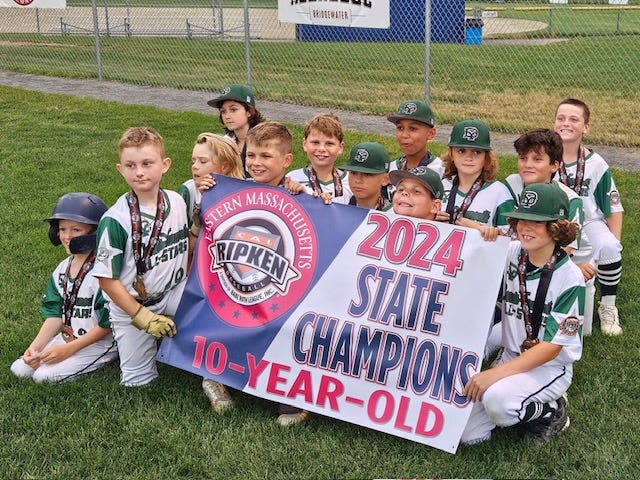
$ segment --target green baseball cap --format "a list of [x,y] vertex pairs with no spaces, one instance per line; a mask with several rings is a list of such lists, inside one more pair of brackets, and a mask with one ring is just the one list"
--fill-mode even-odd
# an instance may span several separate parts
[[419,100],[410,100],[400,104],[396,112],[396,113],[388,115],[387,118],[390,122],[396,123],[399,119],[411,119],[425,124],[433,128],[435,124],[435,116],[430,106],[423,101]]
[[351,149],[348,163],[338,167],[343,170],[375,174],[386,173],[388,172],[391,159],[385,148],[377,142],[363,142],[357,144]]
[[207,104],[212,107],[219,109],[223,102],[229,100],[240,102],[255,107],[255,98],[251,89],[245,85],[237,84],[231,84],[224,87],[216,98],[208,101]]
[[403,179],[412,178],[423,184],[432,195],[434,199],[442,199],[444,194],[444,188],[439,174],[427,167],[423,166],[419,166],[410,171],[404,170],[392,170],[389,175],[391,183],[396,187]]
[[474,119],[470,119],[457,122],[453,127],[449,138],[448,147],[474,148],[484,150],[491,150],[490,132],[487,126],[481,121]]
[[551,183],[536,183],[526,186],[521,193],[519,205],[511,212],[504,216],[518,219],[545,222],[566,219],[569,211],[569,201],[567,195],[555,181]]

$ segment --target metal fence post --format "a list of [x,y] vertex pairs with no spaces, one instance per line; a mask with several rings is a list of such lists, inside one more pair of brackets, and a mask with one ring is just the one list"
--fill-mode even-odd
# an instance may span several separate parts
[[96,0],[92,0],[93,22],[94,29],[95,49],[96,53],[97,73],[98,80],[101,81],[103,80],[103,69],[101,57],[100,46],[100,36],[98,18],[97,5]]
[[104,2],[105,18],[105,22],[106,36],[110,36],[109,16],[108,4],[108,0],[105,0]]
[[425,62],[424,81],[425,79],[424,90],[425,102],[430,105],[431,101],[431,72],[430,67],[431,59],[430,61],[431,54],[430,50],[431,46],[431,0],[427,0],[425,3],[425,30],[424,34],[425,50]]
[[250,42],[250,34],[249,13],[248,0],[243,0],[244,18],[244,35],[245,51],[246,73],[246,79],[247,85],[251,88],[253,88],[252,75],[251,47]]

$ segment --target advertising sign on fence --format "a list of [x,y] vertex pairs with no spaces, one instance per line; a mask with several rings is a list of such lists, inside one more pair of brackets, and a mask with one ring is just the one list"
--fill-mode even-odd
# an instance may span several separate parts
[[327,205],[307,194],[292,196],[284,189],[219,176],[217,185],[203,196],[201,207],[202,230],[183,297],[175,317],[178,335],[163,340],[158,356],[159,361],[221,382],[243,392],[392,434],[454,453],[472,408],[462,393],[466,380],[479,370],[506,258],[508,240],[504,236],[496,242],[486,242],[473,230],[345,205]]
[[41,8],[66,8],[66,0],[0,0],[0,7],[18,7]]
[[390,28],[390,0],[348,0],[339,2],[296,0],[278,0],[278,19],[283,22],[302,24],[324,25],[348,27],[383,28]]

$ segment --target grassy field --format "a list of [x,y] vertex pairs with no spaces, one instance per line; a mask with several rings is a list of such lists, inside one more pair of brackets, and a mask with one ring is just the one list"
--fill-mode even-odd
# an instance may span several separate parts
[[[224,416],[213,415],[200,389],[200,380],[191,374],[160,364],[161,378],[146,389],[126,389],[119,386],[116,364],[68,384],[38,385],[11,377],[8,366],[23,351],[39,328],[38,305],[48,275],[64,254],[49,243],[43,218],[49,215],[58,196],[70,191],[92,191],[111,205],[126,187],[115,168],[117,138],[131,125],[151,125],[164,135],[173,164],[164,181],[164,187],[175,188],[190,176],[190,151],[198,132],[222,130],[215,117],[87,100],[0,87],[0,179],[0,191],[5,201],[0,204],[0,269],[6,277],[0,284],[0,426],[5,447],[0,450],[0,479],[44,479],[305,478],[403,478],[426,477],[461,478],[633,478],[637,477],[640,420],[636,413],[640,381],[637,321],[640,308],[635,300],[640,294],[640,227],[633,213],[626,216],[623,239],[625,272],[618,302],[625,332],[621,338],[605,338],[597,331],[585,340],[584,358],[576,365],[574,382],[569,393],[572,426],[549,445],[534,448],[519,441],[513,432],[499,431],[490,442],[473,447],[461,447],[454,456],[418,444],[316,415],[299,427],[284,430],[275,425],[275,407],[257,398],[236,394],[237,408]],[[614,172],[627,212],[640,208],[637,173]],[[296,167],[304,163],[300,145],[301,128],[294,125]],[[514,158],[501,158],[501,176],[514,171]],[[347,132],[347,149],[365,137],[355,132]],[[383,142],[396,155],[398,151],[393,139],[366,137]]]
[[[432,102],[440,123],[453,123],[463,116],[483,118],[496,130],[513,132],[548,125],[557,102],[567,94],[585,99],[594,112],[590,134],[592,142],[636,146],[640,145],[640,118],[636,113],[640,76],[631,73],[639,64],[637,36],[581,38],[545,46],[513,45],[483,45],[471,50],[462,45],[433,44]],[[257,99],[319,106],[380,114],[393,110],[401,98],[419,98],[422,94],[420,63],[424,56],[424,47],[414,44],[379,43],[328,43],[321,45],[306,43],[255,42],[251,49]],[[243,44],[236,42],[171,38],[103,38],[101,47],[104,79],[145,85],[207,90],[238,81],[237,73],[244,70]],[[0,35],[0,65],[7,70],[66,77],[90,78],[96,75],[93,39],[89,37],[44,37],[33,35]],[[589,65],[589,75],[569,75],[578,64]],[[381,58],[394,60],[381,63]],[[408,66],[398,70],[397,64]]]

